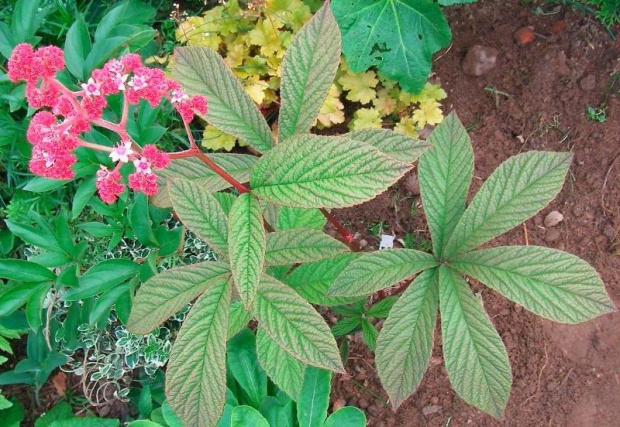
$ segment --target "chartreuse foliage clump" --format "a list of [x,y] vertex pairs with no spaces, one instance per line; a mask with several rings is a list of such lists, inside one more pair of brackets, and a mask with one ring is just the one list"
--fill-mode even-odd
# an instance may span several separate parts
[[[215,426],[221,418],[227,397],[226,342],[253,318],[258,322],[256,349],[261,366],[273,381],[294,400],[303,400],[308,375],[315,375],[313,382],[329,388],[328,371],[344,372],[343,362],[330,328],[310,303],[348,303],[349,298],[326,299],[325,294],[330,283],[320,280],[327,276],[334,277],[356,258],[347,245],[322,232],[326,221],[319,209],[350,206],[372,199],[404,175],[429,144],[382,129],[353,132],[336,138],[308,134],[335,77],[340,57],[340,31],[327,4],[304,26],[291,43],[282,65],[280,127],[279,139],[275,138],[258,108],[217,52],[207,47],[186,47],[176,50],[173,75],[189,94],[209,97],[209,111],[203,118],[212,126],[247,143],[263,155],[260,159],[250,155],[224,154],[194,158],[174,158],[160,177],[161,192],[153,202],[162,206],[172,206],[178,218],[216,253],[219,259],[166,270],[142,284],[135,298],[128,324],[129,332],[144,334],[151,331],[190,302],[195,301],[172,348],[166,375],[166,391],[171,407],[188,426]],[[324,411],[317,418],[302,425],[323,425]],[[238,195],[227,190],[234,186]]]
[[[306,0],[261,0],[245,5],[237,0],[230,0],[214,7],[198,16],[192,16],[180,23],[176,32],[177,41],[190,47],[207,46],[221,54],[225,62],[241,82],[244,89],[265,115],[270,116],[275,105],[288,99],[291,94],[282,94],[282,87],[285,91],[291,85],[281,84],[284,77],[280,71],[284,61],[294,62],[301,58],[285,54],[294,37],[309,20],[322,2]],[[385,124],[392,124],[397,132],[413,137],[428,124],[433,126],[441,122],[443,115],[440,103],[447,95],[439,84],[426,83],[426,75],[415,95],[405,92],[399,84],[385,73],[372,70],[357,71],[340,57],[330,56],[339,67],[335,77],[323,82],[316,81],[319,86],[327,84],[328,93],[326,98],[322,87],[316,93],[323,97],[320,104],[318,114],[307,117],[313,121],[307,125],[321,129],[345,123],[351,131],[372,128],[379,129]],[[209,125],[204,130],[202,144],[205,148],[231,150],[236,144],[245,145],[246,140]],[[345,102],[355,106],[351,114],[345,114]],[[174,63],[178,59],[176,55],[169,58],[157,58],[158,61],[168,61]],[[279,130],[289,136],[291,130],[281,126]],[[315,76],[310,76],[308,90],[315,91],[311,85]],[[325,41],[332,37],[332,32],[321,35]],[[286,115],[291,109],[282,109]]]
[[473,149],[465,129],[455,114],[451,114],[434,131],[428,139],[434,145],[421,157],[418,169],[422,202],[431,233],[433,248],[432,254],[409,249],[399,249],[365,254],[352,261],[337,277],[327,293],[328,297],[365,296],[417,275],[390,311],[376,342],[376,363],[379,376],[395,408],[412,394],[420,383],[429,362],[438,310],[440,314],[445,365],[452,386],[465,401],[497,418],[501,417],[510,395],[512,375],[507,352],[480,300],[469,288],[465,276],[473,278],[534,313],[554,321],[573,324],[586,321],[615,309],[597,272],[580,258],[558,250],[534,246],[509,246],[481,249],[477,248],[525,221],[550,203],[561,189],[572,159],[572,154],[534,151],[520,154],[508,159],[495,170],[468,205],[466,201],[474,169]]

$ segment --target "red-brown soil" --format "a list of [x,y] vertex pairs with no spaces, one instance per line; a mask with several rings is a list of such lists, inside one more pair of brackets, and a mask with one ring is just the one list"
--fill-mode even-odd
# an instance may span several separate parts
[[[470,133],[476,154],[475,176],[470,197],[498,165],[512,155],[529,150],[574,151],[575,158],[563,191],[543,212],[489,245],[525,245],[526,237],[530,244],[554,247],[578,255],[593,265],[600,273],[613,300],[620,305],[620,102],[617,86],[607,101],[607,121],[602,123],[587,120],[587,106],[598,106],[604,99],[613,73],[620,73],[620,39],[615,40],[592,18],[563,8],[556,14],[544,16],[534,14],[528,2],[482,1],[474,4],[449,9],[447,13],[454,35],[453,47],[437,57],[435,64],[436,77],[449,94],[444,111],[456,110],[464,124],[473,126]],[[419,389],[393,413],[377,377],[372,355],[362,344],[359,337],[351,337],[351,356],[347,366],[350,377],[336,376],[332,401],[339,399],[360,406],[366,411],[370,426],[614,426],[620,424],[620,314],[611,314],[581,325],[558,325],[540,319],[477,283],[471,283],[475,290],[482,293],[485,306],[507,347],[513,370],[513,389],[504,417],[498,421],[467,405],[451,390],[441,356],[441,343],[438,329],[431,364]],[[428,238],[418,193],[404,179],[390,191],[364,206],[339,211],[336,215],[376,248],[378,240],[369,234],[368,228],[381,220],[401,238],[407,233]],[[468,77],[462,72],[460,63],[468,48],[476,43],[500,50],[497,67],[484,77]],[[537,37],[533,42],[524,46],[517,45],[513,36],[515,30],[531,25]],[[543,218],[554,209],[564,214],[564,220],[551,231],[545,229]],[[484,87],[492,87],[509,95],[496,97]],[[590,90],[582,79],[589,75],[596,82]],[[412,204],[416,215],[411,217]]]

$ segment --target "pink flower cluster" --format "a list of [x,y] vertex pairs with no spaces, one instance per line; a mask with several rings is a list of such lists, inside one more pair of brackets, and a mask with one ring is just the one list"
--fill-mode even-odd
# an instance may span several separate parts
[[[186,124],[191,122],[196,114],[207,114],[207,100],[201,96],[189,96],[183,92],[178,83],[167,78],[161,70],[146,67],[137,54],[131,54],[109,61],[101,68],[95,70],[86,82],[80,85],[82,90],[73,92],[55,79],[56,72],[65,68],[63,50],[53,46],[42,47],[36,50],[29,44],[19,44],[13,51],[8,64],[8,77],[12,82],[26,81],[26,96],[29,104],[34,108],[50,108],[35,114],[31,121],[27,134],[28,141],[33,145],[32,156],[29,165],[34,174],[55,179],[72,179],[75,175],[72,168],[77,160],[73,150],[80,146],[107,151],[116,166],[111,170],[104,166],[98,171],[96,183],[99,195],[106,203],[113,203],[126,189],[119,169],[126,163],[133,164],[134,172],[129,175],[127,181],[129,188],[151,195],[158,193],[157,177],[153,170],[167,167],[170,161],[167,154],[158,150],[154,145],[138,146],[130,137],[126,128],[129,105],[136,105],[143,99],[153,107],[159,105],[163,98],[169,99]],[[83,141],[79,138],[81,134],[90,130],[91,125],[101,126],[117,133],[121,140],[115,148],[101,146]],[[112,123],[103,119],[103,112],[108,105],[106,97],[123,92],[124,100],[123,117],[119,123]]]

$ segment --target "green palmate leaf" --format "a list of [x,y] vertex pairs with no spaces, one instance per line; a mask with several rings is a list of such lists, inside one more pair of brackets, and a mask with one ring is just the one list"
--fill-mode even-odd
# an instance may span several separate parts
[[572,159],[572,153],[537,152],[533,151],[514,156],[500,165],[486,181],[460,219],[450,239],[445,246],[444,257],[448,258],[456,254],[471,250],[501,234],[526,220],[546,206],[561,190]]
[[29,261],[14,259],[6,259],[4,260],[0,260],[0,278],[2,278],[24,282],[37,282],[56,279],[56,275],[46,267]]
[[344,135],[351,139],[364,142],[373,146],[384,154],[404,163],[412,163],[420,157],[425,151],[431,147],[429,143],[414,139],[408,136],[386,129],[365,129],[354,131]]
[[398,407],[418,387],[427,368],[432,350],[434,333],[437,315],[438,302],[437,269],[433,269],[422,272],[404,292],[395,304],[385,322],[377,340],[376,359],[377,370],[383,386],[387,392],[394,407]]
[[281,92],[281,104],[279,120],[279,136],[282,141],[296,134],[308,132],[315,121],[336,75],[341,53],[341,38],[339,29],[328,4],[320,9],[295,37],[283,58]]
[[228,220],[220,205],[214,196],[210,194],[208,190],[196,183],[185,179],[174,179],[169,181],[169,194],[173,207],[183,224],[204,241],[216,252],[220,255],[227,256]]
[[350,297],[327,297],[326,292],[333,283],[335,279],[346,267],[350,263],[362,254],[356,253],[344,253],[331,258],[301,265],[284,278],[284,282],[295,290],[304,298],[312,304],[329,306],[347,304],[358,300],[360,298]]
[[366,416],[359,408],[348,406],[339,409],[328,417],[323,427],[363,427],[367,425]]
[[272,381],[292,399],[297,402],[300,397],[303,381],[305,369],[305,365],[290,355],[285,351],[265,333],[259,329],[256,338],[256,346],[259,362]]
[[305,301],[293,290],[286,285],[269,276],[263,275],[262,280],[252,308],[252,312],[259,322],[262,330],[273,340],[290,354],[306,364],[339,372],[344,371],[336,343],[326,323],[310,304]]
[[384,318],[388,317],[390,311],[398,299],[398,296],[390,296],[375,303],[366,313],[370,317]]
[[277,226],[278,230],[284,230],[298,228],[310,228],[320,230],[322,230],[326,223],[326,217],[317,209],[306,209],[286,207],[282,207],[279,211],[277,222]]
[[270,129],[257,106],[253,102],[246,92],[243,86],[224,62],[221,56],[216,52],[206,47],[183,47],[175,49],[175,59],[172,72],[173,76],[188,92],[205,96],[209,101],[209,111],[205,117],[208,122],[215,127],[246,142],[260,152],[269,151],[274,145],[274,140]]
[[242,301],[237,301],[231,302],[230,311],[229,322],[228,339],[232,338],[235,335],[243,328],[246,326],[251,319],[251,315],[244,307]]
[[333,335],[337,338],[344,336],[349,334],[355,330],[359,327],[362,320],[361,317],[346,317],[339,320],[331,329]]
[[250,180],[253,194],[278,205],[307,208],[331,208],[351,206],[371,199],[385,190],[409,170],[412,166],[397,161],[381,153],[375,148],[362,142],[340,137],[325,137],[310,135],[298,135],[290,138],[287,144],[280,145],[261,158],[254,169]]
[[233,276],[238,293],[246,308],[251,305],[257,290],[263,270],[265,259],[266,239],[262,216],[259,202],[248,193],[239,196],[231,208],[228,226],[228,235],[229,255]]
[[444,120],[431,134],[429,140],[434,146],[420,159],[418,170],[422,202],[431,233],[434,254],[438,258],[442,257],[444,248],[465,209],[467,195],[473,175],[474,163],[474,154],[468,134],[455,113],[451,113]]
[[209,426],[216,425],[224,407],[226,391],[226,334],[228,327],[229,306],[232,289],[231,280],[218,284],[207,290],[197,301],[183,324],[172,349],[166,375],[166,396],[171,407],[187,426]]
[[458,273],[442,265],[439,269],[439,290],[443,349],[445,364],[451,384],[460,397],[470,404],[497,418],[501,417],[509,397],[512,380],[511,369],[507,353],[500,337],[484,309],[480,300],[474,296],[464,280]]
[[[194,157],[189,158],[173,159],[167,168],[158,171],[158,182],[162,190],[156,195],[152,197],[152,203],[157,206],[162,207],[171,207],[171,201],[169,200],[168,191],[164,190],[167,185],[167,181],[171,179],[186,179],[191,181],[208,191],[214,193],[232,187],[229,183],[214,172],[205,164],[201,160]],[[243,183],[249,180],[250,173],[258,159],[257,156],[237,154],[216,154],[208,154],[212,160],[238,181]]]
[[227,265],[220,262],[209,261],[164,271],[150,279],[141,285],[134,299],[130,317],[127,327],[134,334],[146,334],[152,331],[166,320],[179,311],[187,304],[207,289],[227,281],[230,277],[230,271]]
[[365,296],[395,284],[400,281],[409,278],[423,270],[436,266],[436,261],[430,254],[412,249],[396,249],[373,252],[364,255],[350,263],[344,271],[338,276],[328,292],[328,296]]
[[576,256],[554,249],[532,246],[519,246],[515,247],[500,247],[472,252],[455,257],[449,264],[454,268],[479,280],[506,297],[543,317],[562,323],[579,323],[615,310],[615,306],[605,291],[605,287],[598,274],[590,265]]
[[306,367],[301,395],[297,407],[297,419],[300,427],[322,427],[326,417],[329,403],[329,397],[331,386],[331,372],[313,367]]
[[318,230],[301,228],[274,232],[268,235],[265,255],[266,265],[287,265],[291,264],[315,261],[333,256],[348,250],[347,246],[330,236]]
[[343,35],[343,50],[350,69],[354,72],[362,72],[374,66],[385,76],[397,81],[403,89],[409,92],[419,92],[425,84],[431,69],[432,55],[440,49],[449,45],[451,41],[450,29],[437,3],[431,0],[333,0],[332,9]]
[[267,376],[259,364],[257,356],[257,349],[256,338],[253,332],[248,329],[243,329],[227,343],[227,359],[229,368],[238,384],[245,392],[252,406],[258,407],[260,403],[267,395]]
[[232,410],[230,427],[246,427],[250,426],[255,427],[270,427],[269,423],[263,416],[260,412],[251,406],[242,405],[236,407]]

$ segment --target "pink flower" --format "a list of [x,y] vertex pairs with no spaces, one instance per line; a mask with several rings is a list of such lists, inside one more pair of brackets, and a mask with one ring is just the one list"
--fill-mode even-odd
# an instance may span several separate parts
[[134,152],[131,147],[133,143],[130,141],[123,141],[111,152],[109,156],[113,162],[119,162],[125,163],[129,162],[129,158]]
[[100,96],[101,94],[101,83],[94,80],[91,76],[86,83],[81,84],[81,86],[87,96],[91,97],[94,96]]
[[97,173],[96,187],[100,198],[105,202],[109,204],[114,203],[117,199],[119,195],[123,193],[125,189],[125,185],[121,183],[121,175],[117,170],[109,171],[105,166],[101,166],[101,168]]
[[55,76],[56,71],[64,69],[64,54],[60,48],[53,46],[43,47],[35,51],[31,45],[23,42],[15,47],[9,59],[8,68],[8,76],[11,81],[16,82],[20,80],[24,80],[31,84],[35,84],[39,78],[51,78]]
[[58,150],[55,152],[51,152],[45,151],[38,146],[34,146],[31,159],[29,163],[29,168],[34,174],[48,178],[65,180],[74,178],[75,174],[71,168],[77,161],[76,157],[68,151]]
[[48,107],[53,108],[58,102],[61,97],[58,84],[53,80],[43,83],[39,89],[32,83],[27,84],[26,91],[26,97],[29,105],[34,108]]
[[195,95],[188,99],[183,100],[179,102],[173,103],[173,104],[181,116],[184,121],[190,123],[193,119],[195,114],[197,113],[202,115],[206,114],[208,110],[207,105],[207,101],[204,97],[199,95]]
[[181,102],[185,100],[189,99],[189,96],[184,92],[180,89],[173,89],[171,93],[171,101],[173,104]]
[[125,72],[131,72],[143,67],[143,65],[140,56],[136,54],[129,54],[122,57],[120,61],[124,68]]
[[157,176],[151,173],[137,173],[130,174],[128,178],[129,187],[135,191],[139,191],[143,192],[148,195],[154,195],[158,193]]
[[103,110],[107,107],[107,103],[106,98],[99,96],[93,97],[84,97],[81,101],[81,105],[83,109],[86,114],[86,118],[91,121],[97,120],[101,118],[103,114]]
[[156,168],[164,168],[168,166],[170,162],[169,155],[165,152],[159,151],[155,145],[146,145],[143,149],[143,154],[144,158],[146,158],[148,162]]
[[61,48],[54,46],[46,46],[40,48],[35,52],[35,56],[40,64],[40,76],[45,78],[48,77],[55,77],[56,71],[65,69],[64,54]]
[[139,174],[151,174],[152,172],[150,163],[146,157],[145,157],[140,158],[133,161],[136,172],[134,173]]
[[124,71],[124,67],[121,61],[120,61],[116,59],[111,59],[111,60],[107,62],[104,66],[104,70],[105,68],[110,74],[117,75],[115,74],[120,74]]

